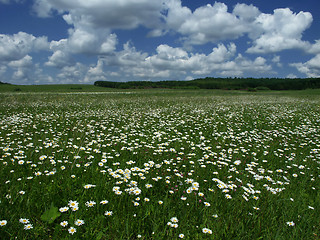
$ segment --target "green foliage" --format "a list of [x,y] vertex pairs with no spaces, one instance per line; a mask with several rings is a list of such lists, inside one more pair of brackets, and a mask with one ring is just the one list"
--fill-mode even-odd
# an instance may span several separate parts
[[54,205],[52,202],[50,208],[45,211],[41,216],[41,220],[46,222],[50,224],[54,222],[61,214],[58,210],[58,208],[54,206]]
[[[319,222],[320,136],[320,90],[288,91],[249,91],[148,89],[110,91],[110,89],[100,88],[106,92],[98,93],[92,90],[99,87],[91,86],[87,93],[72,92],[67,94],[50,92],[24,93],[33,89],[22,86],[23,93],[13,92],[0,93],[0,225],[0,239],[179,239],[179,234],[184,234],[184,239],[294,239],[316,239],[320,234]],[[142,191],[137,196],[129,191],[136,186]],[[179,221],[176,227],[169,224],[173,216]],[[191,181],[200,185],[190,192]],[[78,210],[71,209],[72,200],[78,204]],[[62,91],[70,91],[70,86],[61,86]],[[22,218],[28,220],[31,225],[20,223]],[[216,179],[230,186],[219,185]],[[52,90],[57,86],[46,86]],[[111,215],[106,215],[106,211],[112,211]],[[72,236],[71,229],[76,229]]]
[[252,78],[212,78],[208,77],[206,78],[197,79],[189,81],[161,81],[157,82],[143,81],[119,82],[101,81],[97,81],[93,84],[96,86],[111,88],[127,89],[144,88],[161,88],[184,89],[188,88],[193,89],[214,89],[237,90],[248,90],[252,89],[261,90],[301,90],[309,88],[311,89],[320,88],[320,78],[291,79],[285,78],[286,79],[276,78],[258,78],[260,79]]

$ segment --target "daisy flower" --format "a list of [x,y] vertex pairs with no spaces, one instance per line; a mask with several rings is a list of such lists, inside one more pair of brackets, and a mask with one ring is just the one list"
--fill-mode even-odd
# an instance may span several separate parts
[[73,235],[76,231],[76,228],[72,227],[71,226],[68,230],[69,233]]
[[88,207],[92,207],[97,203],[93,201],[92,201],[88,201],[84,204]]
[[212,230],[211,230],[207,228],[203,228],[202,231],[203,233],[208,234],[212,234]]
[[290,226],[295,226],[295,224],[292,220],[291,222],[287,222],[287,225]]
[[7,221],[5,220],[1,220],[0,222],[0,226],[5,226],[7,223]]
[[111,211],[107,211],[103,214],[107,216],[112,216],[113,214],[113,212]]
[[80,226],[84,224],[85,223],[84,220],[77,219],[74,223],[75,225]]
[[63,227],[66,227],[68,224],[68,222],[66,221],[64,221],[59,224]]
[[178,224],[174,223],[175,224],[171,224],[171,227],[176,228],[178,228]]
[[176,223],[178,222],[178,219],[176,217],[172,217],[170,220],[171,222]]
[[108,203],[108,201],[107,200],[103,200],[99,203],[103,205],[104,205]]
[[64,212],[68,211],[69,207],[63,207],[59,209],[60,212]]
[[179,238],[184,238],[185,235],[183,234],[179,234]]
[[85,189],[89,189],[96,186],[97,185],[88,184],[84,186]]
[[73,208],[74,207],[78,207],[79,203],[76,201],[74,201],[70,200],[68,204],[69,206]]
[[30,222],[29,219],[21,218],[19,220],[20,223],[27,224]]
[[24,227],[25,230],[28,230],[33,228],[32,224],[26,224]]

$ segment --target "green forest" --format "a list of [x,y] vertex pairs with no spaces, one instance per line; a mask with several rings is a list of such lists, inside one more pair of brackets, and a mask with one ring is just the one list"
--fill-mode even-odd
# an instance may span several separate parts
[[111,88],[124,89],[132,89],[155,88],[187,89],[214,89],[237,90],[247,90],[251,91],[260,90],[294,90],[313,89],[320,88],[320,78],[251,78],[218,78],[208,77],[187,81],[160,81],[156,82],[146,81],[115,82],[107,81],[97,81],[93,84],[96,86]]

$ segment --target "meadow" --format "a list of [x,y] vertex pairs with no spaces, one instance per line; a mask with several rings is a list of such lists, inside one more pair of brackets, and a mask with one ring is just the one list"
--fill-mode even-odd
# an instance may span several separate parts
[[33,92],[31,85],[28,91],[0,91],[0,239],[291,239],[320,239],[320,90],[281,92],[258,92],[207,90],[140,90],[124,91],[98,90],[94,87],[89,91],[68,90],[60,92],[55,90],[44,92],[42,88]]

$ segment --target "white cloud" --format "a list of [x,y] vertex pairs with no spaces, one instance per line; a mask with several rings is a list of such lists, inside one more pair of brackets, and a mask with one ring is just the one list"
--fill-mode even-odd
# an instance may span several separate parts
[[111,53],[116,49],[117,39],[116,34],[111,34],[107,31],[103,32],[97,30],[81,29],[70,29],[69,33],[70,35],[68,42],[68,51],[75,53],[94,54],[98,54],[98,55]]
[[82,29],[69,29],[69,39],[62,39],[58,41],[52,41],[50,44],[50,48],[53,53],[45,64],[47,66],[62,68],[66,66],[74,66],[75,62],[73,55],[77,54],[96,55],[100,55],[111,54],[115,51],[117,42],[118,42],[116,34],[110,34],[109,31],[103,31],[86,29],[80,28]]
[[0,3],[5,4],[17,3],[21,3],[25,1],[23,0],[0,0]]
[[246,51],[249,53],[267,53],[278,52],[287,49],[301,49],[306,50],[308,46],[308,42],[301,40],[303,32],[308,28],[309,28],[313,20],[312,15],[308,12],[300,12],[297,14],[293,13],[288,7],[283,9],[275,9],[273,14],[266,14],[262,13],[256,18],[253,24],[254,29],[249,33],[249,37],[253,40],[253,46]]
[[320,54],[317,54],[317,55],[308,61],[304,63],[294,63],[289,65],[295,67],[296,67],[298,71],[304,74],[308,77],[315,77],[319,78],[320,76]]
[[49,50],[49,44],[47,40],[47,37],[36,37],[30,34],[28,34],[24,32],[19,32],[19,33],[11,35],[0,34],[0,61],[13,61],[21,59],[27,55],[28,54],[34,51],[45,50]]
[[13,61],[12,61],[7,65],[15,70],[12,76],[13,79],[19,81],[19,82],[24,81],[24,82],[28,81],[32,78],[31,76],[33,75],[33,71],[34,65],[33,67],[32,57],[28,55],[25,56],[25,57],[19,60]]
[[282,67],[282,64],[280,60],[280,56],[276,55],[276,57],[275,55],[271,61],[277,65],[278,67]]
[[57,74],[58,79],[60,83],[77,83],[81,81],[84,77],[87,71],[87,67],[84,65],[80,63],[76,63],[75,65],[71,66],[66,66],[62,68],[59,74]]
[[261,74],[271,72],[272,70],[271,66],[267,64],[266,58],[258,57],[253,60],[248,59],[239,54],[236,57],[236,45],[232,43],[227,46],[220,44],[217,47],[213,48],[210,54],[189,53],[181,48],[175,48],[164,44],[157,47],[156,54],[152,55],[138,51],[133,47],[125,43],[123,51],[118,52],[111,56],[105,56],[103,59],[107,65],[120,67],[120,72],[129,77],[136,79],[146,79],[150,80],[155,79],[161,79],[165,78],[170,79],[181,79],[185,76],[197,75],[199,76],[211,74],[212,75],[228,76],[228,74],[234,76],[240,76],[246,73]]
[[74,22],[85,24],[88,26],[98,28],[121,29],[132,29],[138,27],[140,24],[150,28],[157,26],[161,23],[161,19],[162,15],[161,12],[163,8],[163,1],[157,0],[120,0],[116,1],[112,0],[96,0],[92,1],[84,0],[71,0],[67,1],[61,0],[36,0],[33,9],[39,16],[44,17],[50,16],[54,10],[58,11],[59,13],[64,12],[68,12]]
[[287,75],[286,78],[294,79],[298,77],[294,74],[291,73]]
[[32,67],[33,63],[32,61],[32,57],[28,55],[25,56],[25,57],[19,60],[9,62],[8,65],[9,66],[13,68],[28,68]]
[[168,27],[176,31],[185,36],[184,41],[190,44],[204,44],[208,42],[215,42],[227,39],[235,39],[244,34],[247,30],[247,29],[240,19],[233,14],[228,12],[228,7],[223,3],[216,2],[212,5],[209,4],[198,8],[193,12],[188,8],[182,6],[180,0],[172,0],[167,3],[169,9],[166,20]]
[[47,63],[46,61],[45,65],[48,66],[59,68],[62,68],[66,66],[69,66],[74,65],[74,61],[71,57],[69,53],[64,51],[58,50],[54,52],[52,56],[49,57]]
[[307,53],[316,54],[320,54],[320,40],[316,40],[314,44],[310,44],[308,48],[307,49]]
[[87,83],[92,83],[96,81],[106,81],[107,79],[106,74],[103,68],[104,67],[104,63],[100,58],[97,62],[97,65],[93,67],[90,67],[86,74],[86,75],[82,81],[80,82]]
[[237,3],[233,10],[233,14],[238,17],[242,20],[244,20],[247,22],[253,22],[261,13],[259,9],[251,4],[251,5]]

